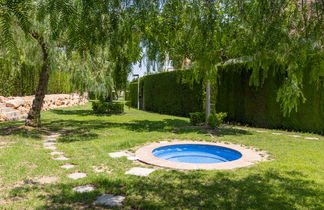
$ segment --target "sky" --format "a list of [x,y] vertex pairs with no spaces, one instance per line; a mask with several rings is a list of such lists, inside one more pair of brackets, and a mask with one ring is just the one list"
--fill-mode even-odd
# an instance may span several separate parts
[[135,74],[139,74],[141,78],[143,76],[144,76],[145,71],[146,73],[146,65],[142,65],[140,68],[140,63],[139,62],[135,64],[134,64],[132,68],[133,68],[133,72],[128,76],[128,80],[131,81],[132,81],[133,77],[132,75]]

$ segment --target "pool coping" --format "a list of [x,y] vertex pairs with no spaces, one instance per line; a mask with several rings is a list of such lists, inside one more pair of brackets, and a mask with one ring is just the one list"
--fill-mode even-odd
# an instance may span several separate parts
[[[254,149],[248,148],[244,146],[230,143],[221,142],[213,143],[215,142],[197,141],[173,141],[175,142],[161,143],[153,143],[142,147],[137,150],[135,154],[139,161],[152,165],[167,168],[182,170],[197,170],[201,169],[206,170],[229,170],[253,165],[257,162],[263,161],[267,160],[267,156],[266,152],[262,151],[257,151]],[[220,163],[203,164],[185,163],[175,162],[162,159],[154,156],[152,151],[160,147],[174,145],[178,145],[181,144],[195,144],[215,146],[223,147],[231,149],[240,152],[243,156],[239,159],[232,161]]]

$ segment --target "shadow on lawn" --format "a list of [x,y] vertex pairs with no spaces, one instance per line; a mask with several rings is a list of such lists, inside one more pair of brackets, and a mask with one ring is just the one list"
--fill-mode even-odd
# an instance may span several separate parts
[[[164,172],[145,178],[130,176],[122,176],[117,179],[109,178],[96,178],[91,184],[98,188],[94,192],[82,194],[73,193],[72,189],[76,185],[69,184],[51,185],[51,192],[43,197],[47,204],[39,209],[73,209],[77,206],[82,206],[88,208],[93,208],[92,203],[102,192],[112,194],[125,196],[126,198],[123,204],[123,208],[128,209],[238,209],[294,209],[298,208],[305,209],[321,209],[323,206],[324,191],[302,174],[296,171],[287,172],[271,171],[266,171],[259,174],[254,174],[241,178],[235,177],[235,172],[227,172],[221,171],[208,175],[201,171],[193,172],[183,172],[173,171],[171,172]],[[14,196],[18,196],[17,191],[13,191]],[[21,189],[21,195],[27,191]]]
[[[50,127],[53,130],[64,130],[64,134],[61,138],[61,142],[87,141],[99,136],[94,132],[103,129],[116,128],[120,128],[131,131],[138,132],[168,132],[177,134],[192,133],[207,134],[208,132],[206,128],[202,127],[198,127],[188,126],[188,122],[184,120],[176,119],[165,119],[160,121],[144,120],[135,120],[128,122],[120,123],[116,122],[108,122],[104,120],[86,120],[82,121],[74,120],[62,120],[50,121],[43,125]],[[251,135],[251,133],[247,131],[233,129],[231,128],[222,128],[215,130],[214,135],[218,136],[231,135]]]
[[41,129],[29,127],[24,126],[24,122],[22,121],[14,121],[12,122],[4,122],[0,123],[0,136],[18,136],[24,138],[30,138],[41,139],[42,135],[49,135],[50,131],[45,128],[39,128]]

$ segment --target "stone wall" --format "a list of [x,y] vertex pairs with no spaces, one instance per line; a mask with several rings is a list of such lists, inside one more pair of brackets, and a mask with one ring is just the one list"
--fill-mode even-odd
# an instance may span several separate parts
[[[44,100],[44,104],[43,105],[42,110],[45,111],[58,108],[68,107],[87,104],[88,100],[88,94],[82,94],[84,95],[77,94],[73,93],[75,94],[60,94],[46,95]],[[32,106],[32,103],[34,99],[34,96],[14,97],[6,97],[0,96],[0,109],[0,113],[2,113],[0,116],[0,122],[1,121],[7,120],[2,117],[3,116],[7,110],[14,109],[12,110],[20,111],[21,114],[24,115],[28,114],[29,111]]]

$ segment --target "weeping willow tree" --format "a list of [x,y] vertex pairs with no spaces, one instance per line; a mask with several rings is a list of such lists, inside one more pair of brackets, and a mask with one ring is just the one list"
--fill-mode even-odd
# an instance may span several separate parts
[[197,0],[193,1],[185,0],[168,0],[156,3],[148,9],[155,11],[145,11],[151,15],[150,25],[144,23],[145,37],[147,41],[147,47],[152,55],[168,54],[175,63],[180,63],[185,58],[191,59],[194,64],[195,77],[206,81],[214,79],[220,67],[230,64],[244,63],[247,67],[252,69],[250,84],[256,86],[261,86],[269,74],[279,72],[284,81],[277,94],[277,99],[280,104],[284,115],[290,114],[292,110],[297,110],[298,104],[305,101],[303,91],[304,71],[310,75],[310,82],[323,86],[324,66],[323,54],[324,38],[323,19],[324,3],[320,0],[307,1],[303,0],[217,0]]
[[40,112],[48,81],[48,73],[54,64],[58,48],[63,49],[67,60],[66,64],[71,66],[74,80],[81,90],[91,87],[102,90],[123,84],[125,77],[130,70],[130,65],[140,58],[140,45],[147,50],[148,59],[159,63],[169,56],[178,67],[186,57],[192,60],[194,65],[193,71],[196,79],[212,80],[217,74],[219,67],[232,63],[243,63],[253,69],[250,81],[251,85],[260,86],[270,73],[279,71],[285,80],[278,92],[278,98],[284,114],[289,114],[292,110],[296,110],[299,103],[305,100],[302,87],[305,69],[311,74],[311,81],[319,85],[323,85],[324,68],[323,57],[323,2],[319,0],[308,1],[304,0],[193,0],[94,0],[90,1],[82,0],[0,0],[0,42],[8,47],[8,52],[14,53],[16,48],[15,31],[17,27],[26,34],[26,41],[32,41],[37,43],[42,56],[40,79],[33,106],[28,116],[26,124],[34,126],[40,125]]
[[54,66],[59,65],[57,58],[65,57],[65,62],[71,71],[76,85],[81,91],[91,88],[105,90],[108,86],[111,90],[113,83],[113,78],[118,84],[127,80],[126,76],[129,71],[131,63],[134,62],[139,55],[139,48],[135,45],[139,39],[134,36],[139,33],[133,33],[132,20],[129,15],[130,13],[129,1],[108,1],[102,0],[94,1],[72,0],[68,1],[64,0],[43,0],[35,1],[29,0],[5,1],[0,1],[0,27],[1,37],[0,41],[5,47],[1,50],[9,55],[13,54],[19,56],[19,52],[17,51],[16,28],[24,32],[26,36],[25,42],[36,42],[41,55],[41,61],[39,81],[32,107],[29,113],[26,121],[26,125],[31,126],[40,126],[40,114],[49,79],[49,72]]

